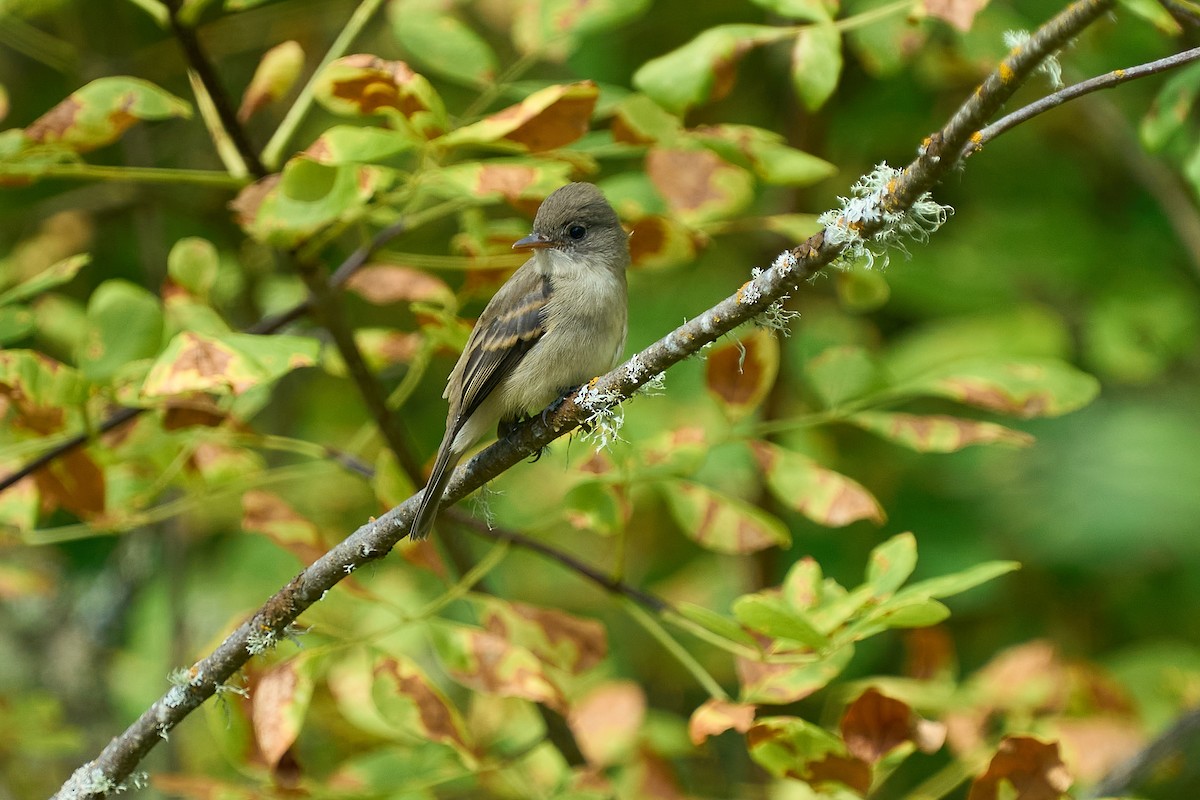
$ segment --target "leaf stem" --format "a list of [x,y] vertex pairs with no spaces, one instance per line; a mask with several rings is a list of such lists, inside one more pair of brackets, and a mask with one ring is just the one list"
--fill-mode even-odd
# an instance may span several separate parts
[[312,104],[314,96],[316,79],[331,62],[340,57],[350,46],[382,4],[383,0],[362,0],[324,56],[303,88],[263,150],[261,158],[268,170],[276,171],[282,162],[283,153]]
[[7,177],[36,179],[40,178],[106,181],[204,186],[232,189],[238,189],[249,183],[246,178],[234,176],[224,172],[206,170],[98,165],[83,163],[35,164],[10,164],[0,164],[0,176]]
[[670,635],[654,617],[629,598],[621,597],[621,602],[628,614],[637,622],[694,677],[713,699],[728,700],[729,696],[715,679],[699,663],[686,648]]

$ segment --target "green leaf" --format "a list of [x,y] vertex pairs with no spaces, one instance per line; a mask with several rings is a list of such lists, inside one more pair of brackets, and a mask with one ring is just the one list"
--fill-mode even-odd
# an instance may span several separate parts
[[829,753],[842,753],[845,747],[837,736],[812,723],[796,717],[776,716],[759,718],[746,734],[749,753],[752,759],[777,778],[798,777],[802,766]]
[[863,313],[877,310],[887,303],[891,294],[890,285],[883,271],[869,268],[861,262],[835,272],[835,282],[838,298],[843,307],[852,313]]
[[737,64],[747,51],[764,43],[776,40],[788,34],[787,30],[768,26],[744,24],[719,25],[704,31],[685,45],[665,55],[645,63],[633,76],[634,86],[670,111],[681,114],[690,108],[724,97],[733,87]]
[[905,587],[895,595],[895,599],[924,598],[943,598],[962,593],[981,584],[1020,568],[1020,563],[1013,561],[992,561],[975,565],[959,572],[920,581]]
[[838,0],[752,0],[756,4],[761,6],[778,15],[795,19],[814,22],[830,21],[837,9]]
[[634,94],[620,102],[614,110],[614,117],[612,125],[612,136],[615,141],[632,144],[644,144],[656,142],[669,143],[682,132],[683,126],[679,118],[668,112],[646,95],[642,94]]
[[472,87],[480,87],[494,81],[497,71],[497,58],[487,42],[459,19],[445,12],[443,3],[435,0],[400,0],[389,5],[388,14],[393,35],[418,64],[430,72]]
[[438,170],[429,177],[426,184],[432,192],[447,199],[466,198],[482,202],[506,200],[511,203],[522,201],[539,202],[571,178],[572,168],[569,163],[556,161],[537,161],[515,158],[511,159],[492,159],[452,165]]
[[239,395],[256,386],[268,383],[295,369],[315,364],[320,346],[317,340],[295,336],[256,336],[248,334],[226,334],[217,338],[186,331],[173,338],[155,362],[142,387],[142,396],[151,398],[177,395],[200,391]]
[[689,136],[715,152],[728,162],[751,169],[765,182],[778,185],[801,186],[811,185],[836,173],[837,168],[829,162],[786,145],[782,135],[752,126],[744,125],[723,124],[696,128]]
[[336,125],[325,130],[315,142],[306,149],[305,154],[316,162],[329,165],[350,164],[379,164],[395,166],[398,157],[415,149],[420,142],[407,132],[371,126]]
[[684,601],[677,604],[675,608],[681,616],[726,639],[756,649],[760,648],[758,642],[740,626],[731,620],[703,606]]
[[590,80],[575,83],[549,86],[527,97],[519,103],[488,116],[478,122],[455,130],[438,139],[437,143],[446,147],[487,144],[498,144],[510,149],[532,152],[540,152],[563,147],[577,140],[587,132],[599,92],[597,85]]
[[479,596],[472,598],[481,624],[490,632],[501,635],[509,643],[528,650],[541,662],[572,675],[578,675],[590,670],[602,661],[607,651],[606,628],[599,621],[573,615],[560,610],[492,597]]
[[721,493],[700,484],[682,480],[671,480],[660,484],[674,518],[687,535],[702,546],[722,553],[745,553],[754,552],[773,546],[787,547],[792,541],[788,530],[780,520],[764,511],[739,499]]
[[51,288],[68,282],[73,279],[82,267],[90,263],[92,257],[88,254],[77,254],[57,262],[42,271],[0,294],[0,306],[27,300],[40,294]]
[[1095,378],[1062,361],[1051,359],[1014,360],[991,358],[980,358],[949,364],[892,388],[888,393],[900,397],[929,395],[943,397],[999,413],[1025,418],[1066,414],[1090,403],[1099,392],[1099,383]]
[[414,71],[405,62],[384,60],[369,54],[354,54],[334,60],[313,79],[314,98],[332,113],[343,116],[356,117],[383,115],[423,138],[434,138],[446,130],[448,125],[444,103],[427,79]]
[[916,538],[910,533],[902,533],[883,543],[872,550],[866,574],[865,585],[869,587],[875,597],[888,597],[901,587],[912,573],[917,560]]
[[272,47],[263,55],[244,93],[237,114],[239,120],[245,122],[261,108],[282,98],[290,92],[303,71],[304,63],[304,52],[300,44],[292,39]]
[[269,176],[243,189],[232,203],[239,223],[247,233],[262,242],[281,247],[292,247],[335,221],[347,222],[359,218],[376,192],[387,186],[392,177],[391,171],[378,167],[350,165],[327,166],[304,156],[298,156],[288,162],[280,176]]
[[65,421],[65,409],[80,405],[88,398],[91,386],[79,371],[34,351],[19,349],[15,350],[0,350],[0,396],[6,396],[23,426],[43,435],[63,429]]
[[865,616],[849,625],[845,630],[839,632],[836,638],[836,642],[861,641],[888,630],[897,629],[927,627],[938,624],[950,616],[950,610],[943,604],[931,598],[908,598],[902,599],[895,597],[874,608]]
[[1182,33],[1182,27],[1157,0],[1118,0],[1118,4],[1135,15],[1149,21],[1162,32],[1172,36],[1177,36]]
[[841,527],[860,520],[869,520],[881,525],[887,516],[881,505],[869,491],[850,478],[827,468],[805,455],[762,441],[753,441],[748,443],[755,458],[766,477],[768,488],[779,501],[819,524],[831,527]]
[[76,152],[86,152],[115,142],[130,127],[140,120],[158,120],[176,117],[190,117],[192,112],[189,103],[144,80],[130,77],[104,77],[86,84],[26,128],[25,135],[28,140],[42,144],[63,143]]
[[1200,89],[1200,63],[1194,63],[1181,69],[1167,79],[1158,93],[1149,112],[1142,119],[1139,130],[1141,140],[1147,149],[1153,151],[1161,150],[1191,117],[1191,112]]
[[738,669],[741,686],[740,698],[744,703],[785,704],[798,701],[829,685],[848,665],[854,653],[853,646],[846,645],[805,662],[754,662],[743,659],[738,659]]
[[216,280],[219,267],[218,253],[214,245],[206,239],[195,237],[186,237],[177,241],[168,255],[168,273],[173,281],[193,295],[202,298],[207,298],[209,292]]
[[846,421],[886,439],[920,452],[948,453],[957,451],[972,445],[1001,444],[1025,448],[1035,441],[1031,435],[993,423],[944,415],[919,415],[891,412],[865,411],[847,417]]
[[376,662],[370,674],[372,681],[372,698],[383,717],[398,731],[416,733],[424,739],[449,745],[465,757],[468,763],[473,763],[473,749],[468,739],[467,727],[459,710],[425,674],[416,663],[406,658],[381,657]]
[[733,612],[738,621],[747,627],[772,637],[790,639],[818,650],[824,649],[829,643],[829,639],[815,628],[798,610],[789,607],[781,597],[760,593],[740,597],[734,604]]
[[564,497],[562,515],[571,526],[579,530],[591,531],[603,536],[613,536],[624,528],[624,514],[621,507],[621,502],[612,487],[600,481],[583,481],[572,487]]
[[829,21],[801,28],[795,40],[792,52],[791,78],[794,91],[807,110],[811,112],[818,110],[832,96],[838,84],[843,65],[840,31]]
[[23,305],[12,304],[7,306],[0,306],[0,346],[4,346],[21,339],[28,335],[34,329],[35,318],[34,314],[30,309]]
[[540,703],[561,711],[565,711],[566,701],[561,690],[550,678],[535,655],[525,648],[515,645],[499,634],[461,625],[445,623],[431,628],[433,641],[441,663],[450,677],[465,687],[483,694],[505,697],[516,697]]
[[827,408],[837,408],[848,401],[859,398],[882,387],[883,379],[876,360],[866,349],[855,345],[829,347],[807,362],[805,368],[809,382]]
[[103,282],[92,294],[87,307],[84,334],[77,349],[76,362],[84,376],[93,381],[102,382],[109,380],[128,363],[157,355],[162,345],[163,333],[163,313],[159,298],[141,287],[125,280],[115,279]]
[[641,15],[650,4],[650,0],[531,0],[516,5],[513,33],[514,41],[523,54],[538,54],[549,60],[563,60],[576,48],[583,37],[611,30],[624,24]]

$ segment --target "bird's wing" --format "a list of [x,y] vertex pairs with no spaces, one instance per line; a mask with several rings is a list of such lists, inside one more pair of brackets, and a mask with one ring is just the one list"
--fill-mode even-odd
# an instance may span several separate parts
[[531,260],[507,282],[488,305],[479,319],[463,354],[457,421],[465,421],[493,391],[502,378],[510,373],[520,361],[545,333],[544,310],[552,292],[550,277],[540,273]]

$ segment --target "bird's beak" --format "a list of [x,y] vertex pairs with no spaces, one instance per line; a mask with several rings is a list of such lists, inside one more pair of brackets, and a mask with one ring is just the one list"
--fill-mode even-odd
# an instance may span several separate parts
[[549,237],[543,234],[535,232],[515,242],[512,246],[512,250],[524,251],[549,248],[556,245],[555,241]]

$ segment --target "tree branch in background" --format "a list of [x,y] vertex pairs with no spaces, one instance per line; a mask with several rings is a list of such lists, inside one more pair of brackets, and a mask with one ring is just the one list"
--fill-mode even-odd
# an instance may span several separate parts
[[[850,200],[822,231],[794,249],[781,255],[770,268],[758,273],[733,295],[656,342],[613,371],[583,387],[554,410],[522,426],[512,436],[489,447],[455,472],[444,502],[449,505],[582,422],[595,421],[657,375],[743,323],[762,316],[826,266],[846,253],[861,252],[868,240],[879,247],[883,232],[896,236],[928,233],[905,215],[921,204],[932,206],[925,194],[953,169],[972,136],[1030,76],[1042,60],[1112,8],[1112,0],[1082,0],[1071,5],[1034,33],[1023,47],[1009,55],[959,109],[943,129],[929,137],[919,159],[875,189]],[[222,642],[214,652],[191,667],[192,682],[172,688],[107,745],[95,760],[81,766],[56,795],[60,800],[101,797],[115,792],[147,753],[183,719],[228,681],[251,657],[277,644],[300,614],[354,570],[387,554],[407,533],[417,504],[414,496],[377,520],[370,520],[296,576]]]
[[973,138],[965,155],[971,155],[987,143],[1010,129],[1066,102],[1099,90],[1112,88],[1128,81],[1167,71],[1200,59],[1200,46],[1151,62],[1124,69],[1117,69],[1061,89],[1005,116],[980,131],[977,137]]
[[1146,779],[1156,767],[1166,760],[1179,754],[1200,732],[1200,709],[1194,709],[1180,717],[1164,732],[1131,758],[1112,771],[1085,796],[1091,798],[1117,797],[1126,795]]
[[251,175],[256,178],[266,177],[268,171],[254,149],[244,128],[237,118],[235,109],[219,79],[214,66],[202,46],[194,29],[179,18],[183,0],[162,0],[168,11],[167,17],[170,29],[179,43],[187,64],[205,90],[224,131]]
[[415,483],[419,482],[421,467],[409,444],[409,438],[399,417],[388,409],[386,394],[365,360],[342,310],[333,286],[333,280],[337,272],[327,280],[319,274],[319,265],[297,258],[297,271],[310,291],[311,306],[321,326],[329,332],[367,410],[403,470]]

